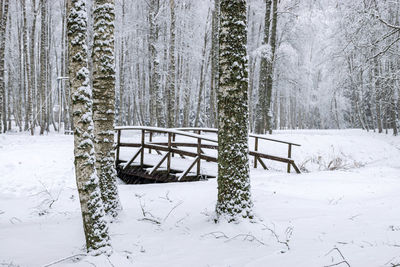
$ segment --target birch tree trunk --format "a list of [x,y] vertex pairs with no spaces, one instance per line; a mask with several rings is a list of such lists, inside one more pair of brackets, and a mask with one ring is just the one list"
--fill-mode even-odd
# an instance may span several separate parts
[[95,166],[99,177],[100,185],[105,212],[111,216],[116,217],[121,206],[119,201],[118,190],[116,183],[116,171],[114,167],[114,158],[115,160],[114,147],[115,93],[115,70],[114,47],[114,31],[115,9],[114,0],[96,0],[94,10],[94,34],[93,57],[93,113],[96,162]]
[[268,80],[269,64],[271,60],[271,47],[269,42],[270,34],[270,20],[271,12],[272,0],[265,0],[266,11],[264,21],[264,38],[262,44],[262,51],[260,64],[259,77],[259,96],[256,111],[255,132],[259,134],[263,134],[265,130],[265,126],[268,114],[267,93]]
[[277,25],[277,6],[278,2],[277,0],[273,0],[272,20],[271,33],[270,43],[271,49],[271,54],[270,59],[267,63],[267,80],[266,87],[265,112],[265,130],[272,134],[272,115],[271,106],[272,98],[273,80],[274,64],[276,47]]
[[232,0],[221,0],[220,35],[220,40],[219,63],[220,64],[218,102],[218,109],[219,115],[218,130],[218,199],[216,209],[217,215],[225,217],[229,222],[237,220],[239,217],[248,218],[252,218],[252,204],[250,190],[250,184],[248,154],[248,131],[249,127],[248,108],[248,73],[246,44],[247,40],[246,1],[242,0],[230,1]]
[[5,118],[6,114],[3,113],[3,99],[5,99],[5,73],[4,69],[5,65],[5,47],[6,31],[6,27],[8,15],[9,0],[3,0],[5,1],[1,1],[1,7],[0,5],[1,10],[0,15],[1,15],[0,28],[0,122],[0,134],[2,131],[2,129],[6,129],[6,125],[3,125],[5,127],[2,127],[2,122],[2,118]]
[[205,76],[204,71],[206,73],[208,60],[206,60],[206,56],[208,39],[208,23],[206,23],[205,31],[204,36],[204,40],[202,52],[201,66],[200,69],[200,79],[199,88],[198,93],[199,91],[197,102],[196,114],[194,126],[199,128],[201,117],[201,105],[203,98],[203,92],[204,88]]
[[26,0],[21,1],[23,13],[23,49],[25,64],[25,72],[24,79],[26,79],[26,83],[27,93],[26,92],[27,101],[25,118],[26,122],[25,123],[30,131],[31,135],[34,135],[33,118],[32,93],[32,86],[30,77],[31,71],[30,72],[31,63],[29,59],[28,52],[28,32],[27,23],[26,4]]
[[74,128],[74,143],[75,171],[78,191],[79,193],[87,250],[98,254],[103,252],[108,253],[111,251],[108,233],[108,227],[104,218],[105,215],[99,185],[99,181],[95,167],[95,159],[93,139],[92,92],[89,83],[89,75],[88,66],[86,37],[87,27],[87,14],[84,0],[68,0],[68,20],[67,29],[69,56],[69,77],[72,101]]
[[217,104],[216,98],[218,90],[219,70],[219,38],[220,16],[220,0],[214,0],[214,9],[212,15],[212,34],[211,55],[212,53],[211,60],[211,74],[210,97],[210,112],[211,118],[210,116],[211,127],[218,127],[217,123],[218,121],[217,109],[216,102]]
[[176,21],[175,10],[175,0],[170,0],[170,13],[171,17],[170,34],[169,58],[169,64],[167,80],[167,86],[166,90],[167,100],[167,127],[171,128],[175,126],[175,25]]
[[[31,71],[30,76],[30,82],[32,86],[32,97],[36,92],[36,74],[35,76],[36,71],[35,56],[36,27],[37,17],[36,4],[36,0],[32,0],[32,7],[31,7],[34,13],[33,14],[33,19],[31,31],[30,53],[30,62],[31,66],[30,67]],[[33,110],[34,112],[33,103],[34,99],[32,98],[32,117],[33,121],[31,123],[31,132],[34,132],[34,128],[35,128],[38,115],[37,111],[34,117]],[[35,118],[36,115],[36,120]]]
[[46,50],[47,43],[46,42],[46,12],[47,0],[40,0],[41,10],[41,30],[40,53],[40,108],[40,135],[43,135],[45,130],[46,124],[45,126],[46,118],[45,120],[46,114],[46,65],[45,56],[47,51]]
[[150,25],[149,42],[150,63],[149,61],[150,74],[150,125],[154,126],[155,125],[160,126],[160,122],[158,118],[161,114],[160,104],[158,99],[160,94],[160,81],[159,64],[157,46],[159,27],[156,21],[159,10],[159,0],[150,0],[149,23]]

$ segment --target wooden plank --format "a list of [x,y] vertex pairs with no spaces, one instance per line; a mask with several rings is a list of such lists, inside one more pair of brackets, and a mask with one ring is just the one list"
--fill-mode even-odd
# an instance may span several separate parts
[[200,161],[200,157],[196,157],[194,161],[191,164],[178,179],[178,181],[179,181],[186,177],[187,175],[193,167],[197,162],[198,161]]
[[[255,141],[255,151],[258,151],[258,139],[256,136]],[[257,159],[255,155],[254,158],[254,168],[257,168]]]
[[[182,128],[175,128],[175,130],[182,131],[191,131],[195,132],[201,130],[202,132],[217,133],[218,133],[218,129],[214,128],[203,128],[189,127],[186,127]],[[298,144],[281,140],[270,138],[265,137],[261,135],[251,134],[250,132],[249,137],[256,138],[256,137],[261,139],[270,141],[275,142],[287,144],[291,144],[296,146],[300,146],[302,145]]]
[[[171,145],[176,148],[179,147],[196,147],[199,145],[196,143],[178,142],[172,142]],[[201,148],[206,149],[213,149],[217,150],[218,149],[218,145],[210,144],[206,144],[202,143],[201,146]],[[166,142],[151,142],[151,144],[162,145],[166,146],[169,144]],[[121,146],[123,146],[122,144]]]
[[[152,142],[153,132],[150,132],[149,139],[150,144]],[[149,153],[150,155],[152,150],[150,149],[149,149]]]
[[120,151],[120,147],[121,131],[119,130],[117,130],[117,137],[116,152],[116,168],[119,162]]
[[268,170],[267,166],[265,164],[260,157],[257,156],[256,158],[260,163],[264,169],[264,170]]
[[164,154],[164,157],[151,169],[149,173],[151,174],[155,174],[154,173],[161,165],[169,155],[168,156],[169,152],[167,152],[165,156]]
[[261,158],[265,158],[268,159],[285,163],[293,162],[293,160],[291,159],[275,156],[270,155],[261,153],[260,152],[250,151],[249,150],[249,154],[253,156],[255,155]]
[[[288,147],[288,156],[289,160],[291,158],[292,144],[289,144]],[[287,165],[287,173],[290,173],[290,169],[291,165],[289,162]]]
[[144,151],[145,135],[145,131],[143,128],[142,132],[141,141],[141,145],[142,149],[141,152],[140,165],[143,166],[144,162]]
[[[205,153],[202,152],[201,145],[201,139],[198,139],[197,154],[199,156],[196,156],[200,158],[199,159],[197,162],[197,169],[196,173],[199,177],[200,173],[200,166],[201,168],[200,164],[201,163],[200,156],[200,155]],[[200,135],[200,132],[199,133]]]
[[205,136],[200,135],[198,134],[185,132],[183,131],[176,130],[172,128],[161,128],[157,127],[137,126],[118,126],[114,128],[116,129],[114,130],[145,130],[149,132],[162,133],[174,133],[177,135],[185,136],[195,138],[201,138],[202,140],[209,141],[214,143],[218,143],[219,142],[215,139]]
[[293,161],[292,164],[292,165],[295,170],[297,174],[300,174],[301,172],[297,166]]
[[142,146],[135,154],[128,162],[124,167],[123,169],[126,169],[136,158],[142,151],[144,149]]
[[170,155],[171,149],[171,133],[168,133],[168,152],[167,156],[168,154],[167,161],[167,173],[169,174],[171,167],[171,153]]
[[[170,150],[177,154],[179,154],[179,153],[185,156],[192,157],[196,157],[198,154],[195,152],[183,150],[181,149],[171,148]],[[156,145],[154,144],[145,144],[146,149],[147,148],[151,147],[152,149],[156,149],[162,151],[168,151],[168,147]],[[201,154],[200,157],[203,161],[204,160],[212,162],[217,162],[217,158],[215,157],[203,154]]]

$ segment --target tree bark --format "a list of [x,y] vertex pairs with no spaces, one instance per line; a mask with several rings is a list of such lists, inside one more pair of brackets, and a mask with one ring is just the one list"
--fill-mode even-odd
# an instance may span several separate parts
[[216,98],[218,90],[219,70],[219,38],[220,16],[220,0],[214,0],[214,9],[212,15],[212,34],[211,55],[212,53],[211,60],[211,73],[210,96],[210,117],[211,127],[218,127],[217,122],[217,108],[216,104],[217,104]]
[[114,166],[114,161],[115,157],[114,150],[115,91],[115,70],[114,47],[114,31],[115,9],[114,0],[96,0],[94,10],[94,33],[93,58],[93,112],[96,164],[95,164],[100,183],[100,187],[105,210],[107,214],[116,217],[121,207],[116,182],[117,175]]
[[266,121],[268,116],[267,89],[268,85],[269,65],[272,59],[270,41],[269,43],[270,35],[270,22],[271,12],[272,0],[265,0],[265,4],[266,8],[264,22],[264,38],[262,44],[262,51],[259,72],[259,96],[256,111],[255,128],[255,132],[259,134],[264,134],[265,130]]
[[88,66],[86,37],[87,29],[87,14],[85,5],[85,1],[77,0],[68,0],[68,30],[67,34],[68,38],[69,60],[68,68],[73,110],[72,111],[75,129],[74,132],[74,142],[75,170],[77,186],[80,200],[87,250],[99,254],[103,252],[109,253],[111,249],[106,221],[98,178],[95,167],[96,158],[95,160],[93,138],[92,97],[92,92],[89,83],[89,75]]
[[172,128],[170,127],[175,127],[175,25],[176,21],[175,10],[175,0],[170,0],[170,14],[171,18],[170,31],[169,57],[169,61],[166,92],[167,98],[167,127]]
[[221,0],[221,13],[220,22],[219,79],[218,106],[219,117],[218,128],[218,196],[216,211],[218,215],[226,218],[228,222],[237,220],[239,217],[248,218],[252,217],[252,205],[250,190],[250,184],[248,154],[248,131],[249,127],[248,108],[248,67],[246,45],[247,39],[246,0],[240,0],[235,1],[227,0]]
[[[6,114],[4,114],[3,109],[4,109],[3,105],[3,101],[5,98],[5,70],[4,72],[5,64],[5,47],[6,31],[6,27],[8,15],[9,4],[9,0],[5,0],[1,2],[1,9],[0,16],[1,14],[0,29],[0,118],[1,122],[3,122],[2,118],[5,118]],[[4,131],[1,131],[6,129],[6,125],[2,125],[2,123],[0,123],[0,133]]]

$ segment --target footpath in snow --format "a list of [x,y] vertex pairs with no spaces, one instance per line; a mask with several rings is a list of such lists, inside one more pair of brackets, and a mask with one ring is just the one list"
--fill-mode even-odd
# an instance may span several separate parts
[[[120,196],[124,209],[117,221],[109,226],[114,252],[112,258],[84,256],[84,240],[79,203],[74,177],[73,154],[73,137],[61,135],[35,136],[16,134],[0,135],[0,266],[45,266],[72,255],[78,255],[50,266],[273,266],[328,266],[342,262],[341,266],[392,266],[400,263],[400,213],[397,208],[400,201],[400,138],[358,130],[298,130],[294,131],[278,131],[272,137],[301,144],[292,151],[296,164],[304,171],[301,175],[285,173],[285,164],[266,162],[273,170],[251,169],[252,193],[256,218],[253,222],[243,222],[239,224],[214,223],[213,219],[217,193],[217,184],[215,179],[200,182],[138,185],[119,184]],[[286,146],[260,141],[260,150],[283,157],[287,153]]]

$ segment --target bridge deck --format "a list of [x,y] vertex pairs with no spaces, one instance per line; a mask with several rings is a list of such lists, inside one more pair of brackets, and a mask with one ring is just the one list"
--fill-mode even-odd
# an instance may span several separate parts
[[[209,136],[201,135],[201,133],[217,133],[217,129],[201,128],[189,128],[171,129],[152,127],[131,126],[127,127],[116,127],[117,135],[116,166],[119,177],[127,183],[153,183],[176,182],[197,181],[211,178],[215,178],[216,174],[206,174],[201,166],[201,161],[217,163],[217,156],[218,144],[217,140]],[[250,135],[250,138],[255,138],[254,149],[249,151],[249,155],[254,157],[254,168],[257,168],[258,162],[265,170],[269,170],[263,159],[281,162],[287,164],[287,172],[290,173],[292,167],[297,173],[301,172],[291,157],[292,147],[301,145],[280,140],[273,139],[258,135]],[[260,139],[263,140],[280,143],[288,145],[288,157],[282,157],[266,154],[258,151],[258,143]],[[121,142],[121,134],[128,131],[141,131],[140,138],[141,142]],[[176,163],[173,169],[172,165],[172,158],[176,155],[183,159],[193,158],[189,166],[179,166]],[[121,148],[137,149],[133,156],[128,154],[129,160],[125,159],[121,160]],[[159,140],[153,142],[153,138],[157,134],[166,136],[167,141]],[[185,141],[176,141],[177,137],[184,137]],[[151,163],[148,158],[145,164],[145,154],[152,159]]]

